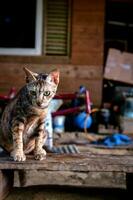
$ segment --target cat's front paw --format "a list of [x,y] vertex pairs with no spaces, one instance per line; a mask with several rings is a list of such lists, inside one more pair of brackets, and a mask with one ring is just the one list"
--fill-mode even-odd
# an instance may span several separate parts
[[23,151],[17,150],[13,150],[11,153],[11,157],[13,157],[14,161],[25,161],[26,159],[26,157]]
[[40,149],[42,150],[36,151],[34,152],[34,156],[36,160],[40,160],[40,161],[45,159],[46,157],[46,151],[44,149]]

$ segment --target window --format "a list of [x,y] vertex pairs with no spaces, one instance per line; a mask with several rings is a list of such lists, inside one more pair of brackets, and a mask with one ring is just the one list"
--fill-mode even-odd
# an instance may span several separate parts
[[45,15],[44,28],[45,26],[44,35],[45,36],[44,43],[44,54],[47,55],[67,56],[69,55],[70,41],[70,23],[71,5],[71,1],[69,0],[46,0],[44,8],[45,7],[44,11]]
[[1,0],[0,3],[0,55],[37,55],[41,54],[42,40],[42,8],[43,10],[42,0],[12,0]]
[[133,2],[131,1],[120,1],[116,0],[112,1],[111,0],[107,0],[106,3],[106,18],[105,37],[105,47],[106,55],[109,48],[114,48],[118,49],[122,51],[132,52],[133,54],[133,36],[132,38],[133,32]]

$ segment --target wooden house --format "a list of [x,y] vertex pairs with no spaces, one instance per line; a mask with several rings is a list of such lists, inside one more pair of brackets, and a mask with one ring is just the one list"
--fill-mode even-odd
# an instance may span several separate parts
[[[4,22],[7,26],[11,25],[14,29],[12,33],[8,32],[9,26],[6,30],[4,24],[2,30],[7,31],[0,33],[2,34],[0,42],[0,94],[7,94],[10,88],[14,85],[18,90],[24,83],[24,75],[22,67],[26,66],[37,72],[48,72],[54,68],[59,68],[61,72],[61,79],[58,92],[75,92],[81,84],[82,85],[86,86],[90,91],[92,102],[96,105],[100,105],[102,94],[102,84],[104,36],[104,19],[105,7],[104,0],[37,0],[33,0],[33,4],[30,6],[27,1],[22,1],[25,6],[18,3],[16,3],[19,11],[17,12],[18,20],[16,23],[16,27],[12,25],[12,20],[12,16],[8,15],[4,13],[4,5],[2,5],[1,10],[3,13]],[[23,46],[22,41],[26,33],[32,35],[26,36],[27,43],[29,42],[29,46]],[[8,7],[13,10],[13,7],[10,2]],[[24,22],[19,18],[20,13],[23,18]],[[33,36],[29,28],[31,26],[33,30]],[[33,45],[28,41],[33,39]],[[10,42],[7,42],[8,38]],[[17,43],[13,43],[14,40]]]

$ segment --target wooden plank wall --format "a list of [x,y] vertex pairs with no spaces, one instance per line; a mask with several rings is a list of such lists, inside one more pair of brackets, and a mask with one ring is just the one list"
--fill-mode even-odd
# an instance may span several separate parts
[[72,37],[72,51],[71,62],[72,64],[81,65],[81,71],[83,70],[84,72],[84,66],[88,65],[88,71],[90,71],[92,67],[92,65],[95,72],[95,73],[100,72],[97,78],[93,77],[87,77],[87,73],[84,80],[87,85],[87,79],[89,79],[88,82],[88,87],[91,91],[91,95],[94,102],[94,104],[100,104],[102,96],[102,72],[101,74],[103,67],[103,60],[104,34],[104,12],[105,14],[104,0],[74,0],[73,3],[73,16]]
[[90,90],[91,96],[92,101],[97,102],[99,102],[99,90],[101,90],[101,86],[99,84],[99,76],[102,76],[102,72],[101,68],[98,68],[94,66],[89,66],[89,71],[88,69],[88,65],[84,66],[82,70],[81,71],[82,66],[80,65],[75,65],[77,66],[71,65],[61,65],[57,64],[53,65],[49,64],[41,65],[43,64],[32,64],[32,68],[30,64],[14,63],[9,63],[11,64],[5,63],[0,63],[0,67],[1,71],[0,76],[0,94],[6,94],[12,86],[14,86],[18,89],[24,84],[25,80],[25,75],[23,71],[23,67],[25,66],[34,71],[39,73],[44,71],[48,72],[56,67],[60,69],[61,74],[60,78],[61,76],[58,92],[74,92],[78,89],[79,85],[83,84]]
[[101,66],[103,62],[103,47],[104,37],[103,33],[104,25],[104,0],[89,0],[91,1],[85,0],[74,0],[73,9],[73,22],[72,31],[73,35],[72,40],[72,58],[71,62],[74,64],[79,64],[86,65],[86,64],[90,65]]
[[100,105],[101,101],[102,87],[102,82],[103,74],[102,76],[103,55],[104,33],[104,0],[73,0],[72,9],[72,15],[71,38],[71,54],[69,58],[65,59],[64,57],[61,59],[56,57],[56,58],[45,57],[45,55],[32,57],[30,56],[0,56],[0,94],[6,94],[12,85],[18,88],[20,88],[24,83],[24,74],[22,68],[24,66],[29,66],[30,69],[39,72],[47,72],[54,68],[59,68],[61,71],[61,79],[58,92],[75,92],[81,84],[86,86],[90,90],[92,102],[96,105]]

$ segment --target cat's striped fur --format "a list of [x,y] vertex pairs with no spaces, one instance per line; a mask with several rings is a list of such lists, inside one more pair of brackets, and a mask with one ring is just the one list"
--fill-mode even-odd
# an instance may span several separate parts
[[44,128],[44,124],[49,104],[56,92],[59,81],[59,71],[55,70],[51,72],[47,75],[48,74],[38,74],[32,72],[26,68],[24,68],[26,75],[27,84],[22,88],[20,90],[16,96],[6,107],[3,113],[1,121],[2,133],[2,141],[1,145],[9,152],[15,161],[22,161],[26,160],[26,154],[34,150],[35,159],[40,160],[45,159],[46,151],[42,147],[46,140],[47,136],[46,132]]

